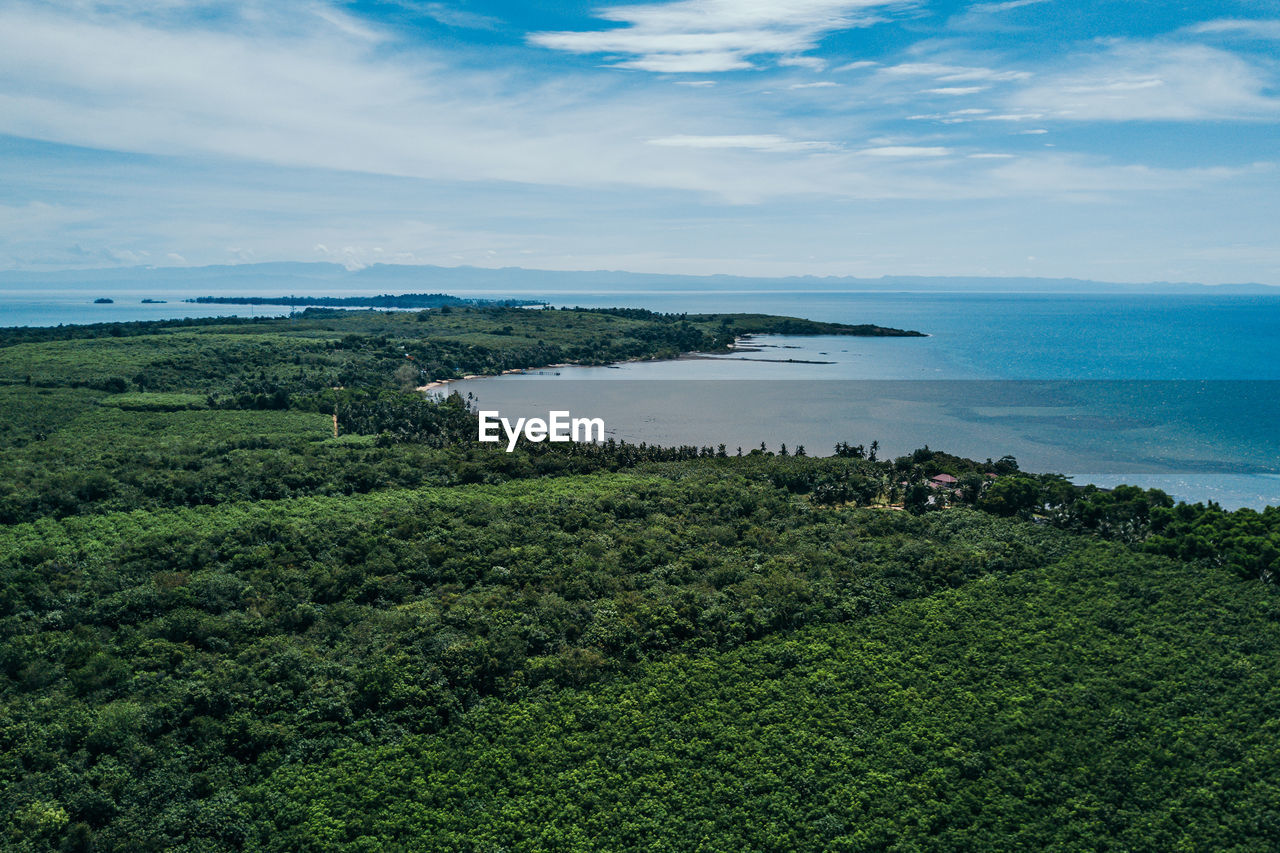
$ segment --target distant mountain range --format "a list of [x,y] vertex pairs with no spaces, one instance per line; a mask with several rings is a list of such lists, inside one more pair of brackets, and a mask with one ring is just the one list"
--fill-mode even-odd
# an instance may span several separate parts
[[281,262],[197,267],[141,267],[56,271],[0,271],[0,287],[109,288],[141,292],[181,290],[192,296],[240,294],[281,297],[297,294],[340,296],[378,295],[395,290],[406,292],[447,292],[465,297],[497,295],[537,297],[544,294],[587,293],[598,295],[643,291],[743,291],[779,289],[822,292],[845,291],[1131,294],[1280,294],[1280,287],[1257,283],[1210,285],[1180,282],[1123,283],[1068,279],[960,276],[952,277],[886,276],[875,278],[797,276],[793,277],[697,276],[604,271],[556,271],[515,268],[444,267],[377,264],[353,271],[332,263]]
[[449,306],[489,306],[520,307],[540,304],[537,300],[523,299],[497,299],[463,298],[446,294],[437,293],[433,294],[385,294],[373,296],[300,296],[277,297],[251,296],[206,296],[183,299],[186,303],[207,304],[241,305],[312,306],[340,308],[360,308],[364,307],[381,308],[419,309]]

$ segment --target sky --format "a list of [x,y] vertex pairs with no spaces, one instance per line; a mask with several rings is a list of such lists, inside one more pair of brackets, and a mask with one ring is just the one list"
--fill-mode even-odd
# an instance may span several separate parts
[[0,270],[332,260],[354,268],[379,263],[744,275],[970,275],[1071,277],[1115,281],[1280,282],[1280,0],[903,2],[873,0],[670,0],[663,2],[326,0],[0,0]]

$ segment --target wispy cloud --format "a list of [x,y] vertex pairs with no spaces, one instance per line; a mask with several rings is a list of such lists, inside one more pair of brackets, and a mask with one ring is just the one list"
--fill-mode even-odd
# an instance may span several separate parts
[[1047,10],[1040,9],[1030,13],[1009,14],[1018,10],[1051,2],[1048,0],[1006,0],[1002,2],[979,2],[960,9],[947,20],[948,29],[954,32],[978,32],[1011,34],[1032,31],[1040,18],[1047,17]]
[[517,181],[568,185],[667,182],[703,184],[694,170],[672,171],[642,155],[649,148],[635,141],[687,118],[679,101],[595,98],[592,87],[514,78],[503,72],[461,72],[449,69],[428,48],[390,58],[364,37],[314,16],[297,16],[290,26],[274,19],[230,33],[193,25],[183,28],[118,17],[58,14],[45,8],[12,4],[0,11],[0,133],[96,148],[166,155],[210,155],[289,165],[432,178]]
[[[1280,216],[1280,171],[1241,164],[1272,159],[1280,68],[1271,49],[1277,21],[1233,19],[1197,22],[1188,10],[1156,17],[1119,3],[1113,16],[1092,21],[1084,42],[1069,3],[962,2],[957,14],[912,0],[609,0],[594,19],[577,4],[526,4],[503,23],[479,13],[503,6],[458,0],[0,0],[0,263],[100,264],[334,257],[352,264],[389,261],[698,271],[838,271],[845,262],[868,263],[868,244],[899,259],[882,272],[901,272],[926,254],[937,272],[954,272],[957,258],[985,264],[1022,238],[1040,242],[1019,255],[1061,251],[1064,271],[1081,272],[1078,248],[1105,227],[1128,258],[1158,259],[1213,232],[1220,243],[1244,230],[1266,245]],[[1146,129],[1118,126],[1130,120],[1181,120],[1178,146],[1155,144]],[[1226,147],[1208,122],[1248,120]],[[511,28],[531,19],[539,31],[525,42]],[[1131,227],[1181,215],[1179,228]],[[617,73],[616,66],[681,74]],[[935,251],[950,232],[954,252]],[[1053,215],[1025,216],[1029,204]],[[1047,135],[1070,122],[1071,134]]]
[[1142,165],[1109,165],[1078,155],[1043,155],[1036,157],[1018,157],[996,166],[985,174],[987,178],[997,182],[1010,192],[1019,191],[1032,196],[1038,193],[1068,194],[1083,198],[1104,198],[1112,196],[1118,191],[1166,193],[1200,189],[1227,180],[1251,176],[1258,177],[1275,171],[1269,163],[1239,167],[1219,167],[1184,169],[1160,168]]
[[928,77],[944,82],[986,81],[1001,82],[1024,80],[1032,76],[1030,72],[1019,70],[1005,70],[982,67],[962,66],[928,62],[914,62],[884,67],[879,73],[889,76],[910,77]]
[[968,12],[979,14],[996,14],[1027,6],[1048,2],[1050,0],[1005,0],[1005,2],[987,2],[974,4],[968,8]]
[[783,67],[799,67],[817,71],[824,70],[827,64],[826,61],[820,58],[812,56],[785,56],[777,59],[776,64]]
[[1029,120],[1041,119],[1045,116],[1040,113],[994,113],[991,109],[979,108],[955,110],[942,113],[910,115],[906,119],[910,121],[932,121],[944,124],[963,124],[973,122],[1019,122]]
[[474,12],[437,2],[418,3],[411,0],[395,0],[396,4],[421,14],[447,26],[458,28],[487,30],[497,28],[502,22],[499,18]]
[[1009,97],[1010,105],[1061,119],[1082,121],[1174,120],[1178,121],[1247,119],[1280,116],[1280,100],[1268,94],[1272,86],[1261,70],[1236,54],[1205,46],[1157,42],[1115,42],[1101,54],[1077,58],[1068,70],[1045,76]]
[[[66,15],[82,23],[131,21],[139,25],[173,31],[179,31],[197,27],[206,31],[233,34],[273,32],[283,35],[330,30],[366,41],[383,40],[388,33],[379,24],[353,12],[339,4],[317,0],[51,0],[42,3],[14,0],[6,5],[13,8],[34,7],[51,15]],[[413,4],[416,0],[390,0],[396,5]]]
[[648,140],[649,144],[667,147],[702,149],[744,149],[758,151],[781,152],[792,153],[796,152],[829,151],[839,147],[832,143],[821,141],[801,141],[770,134],[759,135],[717,135],[711,136],[679,135],[657,138]]
[[859,153],[867,155],[882,157],[942,157],[951,153],[950,149],[945,147],[901,146],[879,146],[862,149]]
[[802,55],[814,48],[824,35],[835,31],[874,24],[881,19],[872,10],[902,4],[894,0],[750,0],[679,0],[669,3],[654,3],[609,7],[596,13],[600,18],[624,26],[590,31],[535,32],[528,37],[531,43],[547,48],[581,54],[604,54],[612,57],[614,66],[658,72],[720,72],[754,68],[758,57],[774,57],[789,65],[804,61]]
[[1268,19],[1216,19],[1187,27],[1185,31],[1195,34],[1220,34],[1267,40],[1280,40],[1280,20]]

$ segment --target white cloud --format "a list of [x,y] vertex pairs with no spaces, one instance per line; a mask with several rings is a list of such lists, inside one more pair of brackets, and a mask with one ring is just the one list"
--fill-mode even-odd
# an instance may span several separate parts
[[899,146],[881,146],[863,149],[859,152],[866,155],[884,157],[939,157],[951,154],[950,149],[943,147]]
[[679,0],[672,2],[608,7],[596,13],[599,18],[625,26],[599,30],[531,33],[528,41],[539,46],[573,53],[611,55],[617,67],[663,72],[707,72],[739,70],[755,67],[754,57],[775,56],[781,64],[795,65],[822,61],[804,55],[827,33],[878,22],[872,9],[899,4],[894,0]]
[[[741,201],[778,201],[749,210],[726,211],[718,201],[607,186],[573,188],[441,183],[361,174],[288,170],[232,162],[214,171],[160,158],[133,158],[124,182],[98,163],[77,172],[71,159],[38,178],[40,186],[85,175],[90,197],[111,199],[101,210],[75,212],[76,225],[63,231],[34,228],[25,239],[8,227],[37,217],[20,207],[0,234],[0,266],[93,266],[115,263],[120,251],[150,252],[153,264],[175,249],[194,264],[314,258],[320,242],[339,260],[578,269],[633,269],[646,271],[764,274],[837,274],[844,258],[822,248],[845,245],[866,274],[897,273],[925,247],[936,274],[966,269],[961,259],[999,256],[1025,236],[1018,228],[1051,221],[1046,244],[1079,246],[1080,234],[1056,215],[1083,217],[1089,229],[1108,211],[1147,210],[1143,194],[1183,191],[1184,195],[1159,195],[1154,201],[1161,211],[1224,203],[1242,186],[1262,194],[1274,189],[1279,172],[1138,171],[1106,166],[1105,160],[1021,155],[1028,167],[1010,171],[1016,160],[952,157],[868,156],[840,149],[813,158],[743,149],[650,148],[673,170],[691,165],[726,185],[749,184]],[[918,236],[954,227],[971,228],[957,256]],[[1146,227],[1126,246],[1129,260],[1155,258]],[[1241,279],[1267,278],[1205,265],[1213,275]],[[1064,253],[1064,270],[1080,270],[1089,257]],[[847,198],[895,200],[887,205],[848,205]],[[1188,213],[1190,219],[1211,218],[1225,234],[1226,226],[1217,215]],[[867,251],[894,253],[894,259],[871,261]],[[1257,213],[1249,213],[1226,219],[1234,228]],[[1256,240],[1266,242],[1266,225],[1255,224]],[[993,210],[1005,210],[999,227],[989,216]],[[1027,203],[1045,216],[1025,217]],[[901,139],[883,144],[924,144]],[[1102,198],[1107,205],[1078,204]],[[1127,233],[1119,219],[1115,234]],[[66,247],[83,244],[78,255]]]
[[745,149],[757,151],[784,152],[829,151],[837,147],[833,143],[818,141],[799,141],[771,134],[759,135],[715,135],[711,136],[679,135],[650,139],[648,144],[667,147],[702,149]]
[[638,141],[705,118],[705,107],[652,91],[602,97],[598,86],[580,79],[543,81],[527,74],[452,71],[426,48],[387,57],[383,50],[314,16],[297,18],[299,29],[281,31],[279,21],[233,33],[192,27],[181,29],[128,19],[51,13],[46,7],[0,5],[0,133],[102,149],[158,154],[228,157],[283,165],[455,180],[501,181],[568,186],[655,186],[713,192],[749,184],[752,193],[772,193],[768,187],[791,184],[798,176],[757,173],[748,181],[730,177],[727,169],[673,161],[674,154]]
[[[388,34],[364,19],[347,11],[342,5],[318,0],[48,0],[42,4],[18,1],[8,4],[16,8],[29,5],[50,13],[62,14],[81,22],[129,21],[142,25],[173,31],[188,28],[195,20],[207,31],[231,34],[270,31],[282,34],[328,31],[370,42],[386,40]],[[404,0],[396,5],[414,6],[414,0]]]
[[960,66],[928,62],[900,64],[883,68],[880,73],[889,76],[919,76],[930,77],[943,82],[989,81],[1000,82],[1023,80],[1032,76],[1030,72],[1015,70],[1001,70],[983,67]]
[[988,90],[991,87],[983,86],[971,86],[969,87],[942,87],[926,89],[924,91],[930,94],[936,94],[958,96],[974,94]]
[[945,113],[911,115],[906,119],[916,121],[925,120],[934,121],[946,124],[958,124],[974,122],[1015,122],[1044,118],[1041,113],[1011,113],[993,114],[988,108],[956,110]]
[[1269,40],[1280,40],[1280,20],[1266,19],[1216,19],[1187,27],[1185,31],[1196,34],[1214,34],[1237,35],[1242,37]]
[[[177,24],[162,2],[124,15],[88,2],[73,15],[23,0],[0,0],[0,134],[141,154],[117,170],[111,154],[60,182],[47,174],[46,164],[3,159],[8,210],[0,208],[0,266],[6,258],[72,258],[80,241],[98,265],[125,252],[161,261],[172,249],[195,264],[237,257],[314,257],[318,241],[344,262],[367,263],[382,256],[442,263],[455,255],[475,264],[496,249],[507,263],[522,263],[519,253],[539,246],[535,265],[596,265],[652,252],[650,269],[663,265],[663,251],[686,239],[691,260],[714,272],[714,257],[747,267],[752,234],[790,227],[798,234],[820,219],[802,211],[892,207],[901,212],[888,230],[919,233],[918,218],[948,209],[947,217],[1006,203],[1010,209],[1084,197],[1141,201],[1141,195],[1178,189],[1188,198],[1231,199],[1260,183],[1252,172],[1117,167],[1105,160],[1050,156],[1031,140],[1017,158],[991,156],[1024,127],[1043,132],[1045,116],[1056,116],[1059,103],[1017,104],[1006,89],[1045,82],[994,61],[950,53],[943,61],[898,64],[889,71],[870,61],[840,67],[871,71],[826,79],[802,71],[771,74],[763,86],[782,90],[792,80],[840,81],[841,98],[761,97],[758,87],[732,85],[697,90],[672,85],[673,79],[528,66],[470,70],[473,53],[455,66],[443,48],[427,40],[409,45],[377,26],[318,14],[312,1],[282,0],[234,20]],[[970,125],[954,139],[950,127],[929,127],[929,134],[876,138],[921,100],[920,90],[992,87],[973,101],[942,101],[975,107],[922,116],[943,123],[1008,122],[1011,127]],[[717,32],[726,57],[793,64],[796,53],[745,54],[736,33]],[[1048,81],[1096,85],[1102,61],[1073,62]],[[1107,93],[1147,99],[1162,86],[1122,77]],[[134,187],[139,163],[160,164],[165,176],[148,189]],[[694,237],[719,231],[740,241],[708,253]],[[80,198],[74,209],[23,206],[26,198]],[[676,65],[704,59],[705,40],[670,54]],[[800,49],[789,23],[762,27],[785,32],[775,48]],[[723,212],[723,204],[771,203],[749,212]],[[893,205],[844,205],[844,199],[895,200]],[[715,81],[702,76],[673,81],[706,88]],[[797,99],[825,103],[825,110],[794,108]],[[611,61],[650,60],[642,53],[620,53]],[[288,174],[291,181],[262,186],[272,176]]]
[[982,14],[996,14],[1027,6],[1039,4],[1048,0],[1006,0],[1006,2],[1000,2],[978,3],[969,7],[968,11],[973,13]]
[[778,59],[776,64],[785,67],[799,67],[819,71],[824,70],[827,64],[826,61],[820,58],[811,56],[786,56]]
[[925,120],[938,121],[944,123],[962,123],[976,120],[992,111],[985,108],[969,108],[949,111],[945,113],[923,114],[910,115],[906,119],[916,121]]
[[1183,190],[1196,190],[1226,180],[1266,174],[1275,170],[1270,164],[1259,164],[1238,168],[1165,169],[1140,165],[1107,165],[1081,156],[1046,154],[1035,157],[1020,157],[985,172],[988,179],[998,182],[1009,192],[1020,192],[1032,196],[1041,193],[1096,199],[1109,197],[1118,192],[1171,192]]
[[[1001,194],[998,185],[971,186],[940,171],[916,175],[909,164],[930,158],[931,151],[894,151],[895,142],[865,144],[890,149],[865,156],[849,150],[839,134],[860,133],[861,122],[809,116],[796,131],[778,133],[753,100],[726,100],[710,115],[705,97],[690,98],[663,82],[645,86],[604,84],[584,75],[548,80],[529,75],[452,70],[425,46],[412,53],[384,50],[314,19],[306,30],[280,34],[275,21],[264,31],[227,32],[162,28],[132,21],[75,18],[10,4],[0,16],[0,133],[101,149],[212,159],[226,172],[243,163],[471,183],[616,192],[681,190],[740,205],[787,197],[924,198]],[[238,231],[218,244],[244,246],[250,241]],[[699,130],[721,126],[731,117],[738,134]]]
[[815,82],[791,84],[788,88],[793,90],[800,89],[828,88],[840,86],[839,84],[831,81],[819,81]]
[[321,5],[316,5],[310,9],[310,12],[345,35],[369,42],[376,42],[384,39],[382,34],[351,16]]
[[878,62],[866,60],[861,60],[844,64],[834,69],[835,72],[842,72],[879,66]]
[[753,67],[751,63],[734,53],[726,51],[702,51],[690,53],[654,53],[643,57],[614,63],[616,67],[621,68],[662,73],[713,73],[737,70],[745,70]]
[[1100,55],[1075,59],[1068,70],[1044,77],[1009,97],[1010,105],[1061,119],[1095,121],[1245,119],[1280,116],[1280,100],[1266,94],[1272,85],[1260,70],[1238,55],[1205,46],[1152,42],[1146,43],[1116,42]]
[[424,3],[415,3],[408,0],[396,0],[397,4],[418,12],[444,25],[457,28],[489,30],[494,29],[503,22],[498,18],[461,9],[441,3],[434,2]]

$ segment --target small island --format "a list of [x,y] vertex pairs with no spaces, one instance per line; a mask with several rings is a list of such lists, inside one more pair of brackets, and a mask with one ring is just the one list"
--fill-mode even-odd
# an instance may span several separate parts
[[114,300],[110,298],[104,297],[100,297],[94,300],[94,304],[113,304]]
[[167,304],[167,300],[158,299],[150,298],[144,298],[140,300],[141,304]]

